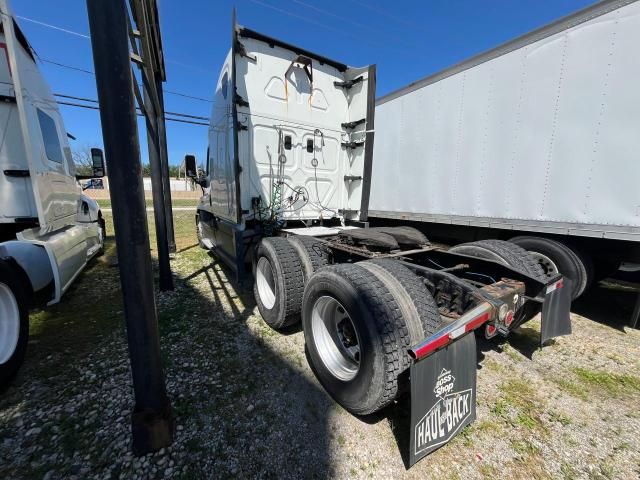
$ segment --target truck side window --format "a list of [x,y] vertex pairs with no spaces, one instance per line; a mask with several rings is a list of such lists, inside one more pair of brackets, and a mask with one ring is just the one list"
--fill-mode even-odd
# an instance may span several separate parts
[[54,119],[50,116],[41,110],[37,109],[38,118],[45,148],[46,155],[49,160],[58,163],[63,163],[63,157],[60,142]]
[[227,75],[226,71],[221,81],[221,89],[223,97],[223,98],[227,99],[228,87],[228,73]]

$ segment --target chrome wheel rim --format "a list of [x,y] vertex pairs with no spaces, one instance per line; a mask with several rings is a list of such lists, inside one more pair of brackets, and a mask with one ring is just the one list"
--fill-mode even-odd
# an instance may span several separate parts
[[6,363],[14,353],[18,343],[20,327],[20,313],[17,301],[10,288],[5,283],[0,283],[0,364]]
[[357,329],[346,310],[335,298],[328,296],[322,296],[316,300],[312,308],[311,325],[315,346],[324,365],[335,378],[344,381],[350,381],[356,376],[359,370],[361,361],[360,340]]
[[529,252],[538,262],[542,266],[544,273],[548,276],[554,275],[560,273],[556,263],[552,261],[549,257],[539,252],[529,251]]
[[256,272],[256,283],[259,297],[263,305],[266,309],[270,310],[274,307],[276,300],[276,285],[274,273],[269,260],[265,257],[261,257],[258,261]]

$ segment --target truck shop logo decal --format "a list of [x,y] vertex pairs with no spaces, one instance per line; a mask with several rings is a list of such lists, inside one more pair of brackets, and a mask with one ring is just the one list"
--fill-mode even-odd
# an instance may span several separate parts
[[448,441],[457,431],[471,413],[472,389],[454,392],[455,378],[449,370],[443,368],[437,379],[433,390],[437,399],[435,404],[417,424],[415,428],[415,451],[416,455],[427,449],[431,449]]

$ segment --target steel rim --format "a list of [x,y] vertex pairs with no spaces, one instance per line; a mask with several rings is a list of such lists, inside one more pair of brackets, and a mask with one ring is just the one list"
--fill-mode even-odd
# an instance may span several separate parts
[[17,301],[10,288],[5,283],[0,283],[0,364],[6,363],[14,353],[18,343],[20,327],[20,313]]
[[266,257],[261,257],[258,261],[256,273],[256,283],[259,297],[264,307],[269,310],[273,308],[276,302],[276,285],[275,278],[271,264]]
[[560,273],[556,263],[552,261],[549,257],[539,252],[529,251],[529,252],[538,262],[542,266],[544,273],[548,276],[554,275]]
[[343,381],[350,381],[356,376],[359,370],[361,361],[360,340],[357,329],[346,310],[335,298],[328,296],[322,296],[315,301],[312,309],[311,324],[314,342],[319,355],[324,365],[333,376]]

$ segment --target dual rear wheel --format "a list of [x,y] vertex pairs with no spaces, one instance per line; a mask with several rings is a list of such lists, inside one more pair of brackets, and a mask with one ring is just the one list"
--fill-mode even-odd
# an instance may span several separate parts
[[[330,395],[347,410],[355,414],[370,414],[383,408],[409,388],[408,370],[411,362],[407,350],[439,330],[443,323],[435,301],[420,277],[396,260],[388,259],[367,260],[351,264],[329,264],[329,253],[321,241],[308,237],[293,237],[289,239],[275,237],[263,239],[256,253],[254,293],[259,310],[267,324],[277,329],[291,325],[301,318],[309,362],[317,378]],[[544,273],[537,261],[524,249],[508,242],[489,240],[460,245],[451,250],[459,253],[498,261],[537,278],[544,278]],[[516,322],[526,321],[534,312],[522,313]]]
[[410,360],[406,350],[439,329],[441,322],[435,302],[419,277],[395,260],[380,260],[360,262],[353,264],[329,265],[329,253],[322,243],[310,237],[293,237],[289,239],[275,237],[262,240],[256,255],[254,292],[259,310],[267,324],[277,329],[293,324],[301,318],[309,362],[321,384],[345,409],[356,414],[370,414],[386,406],[408,387],[408,371]]

